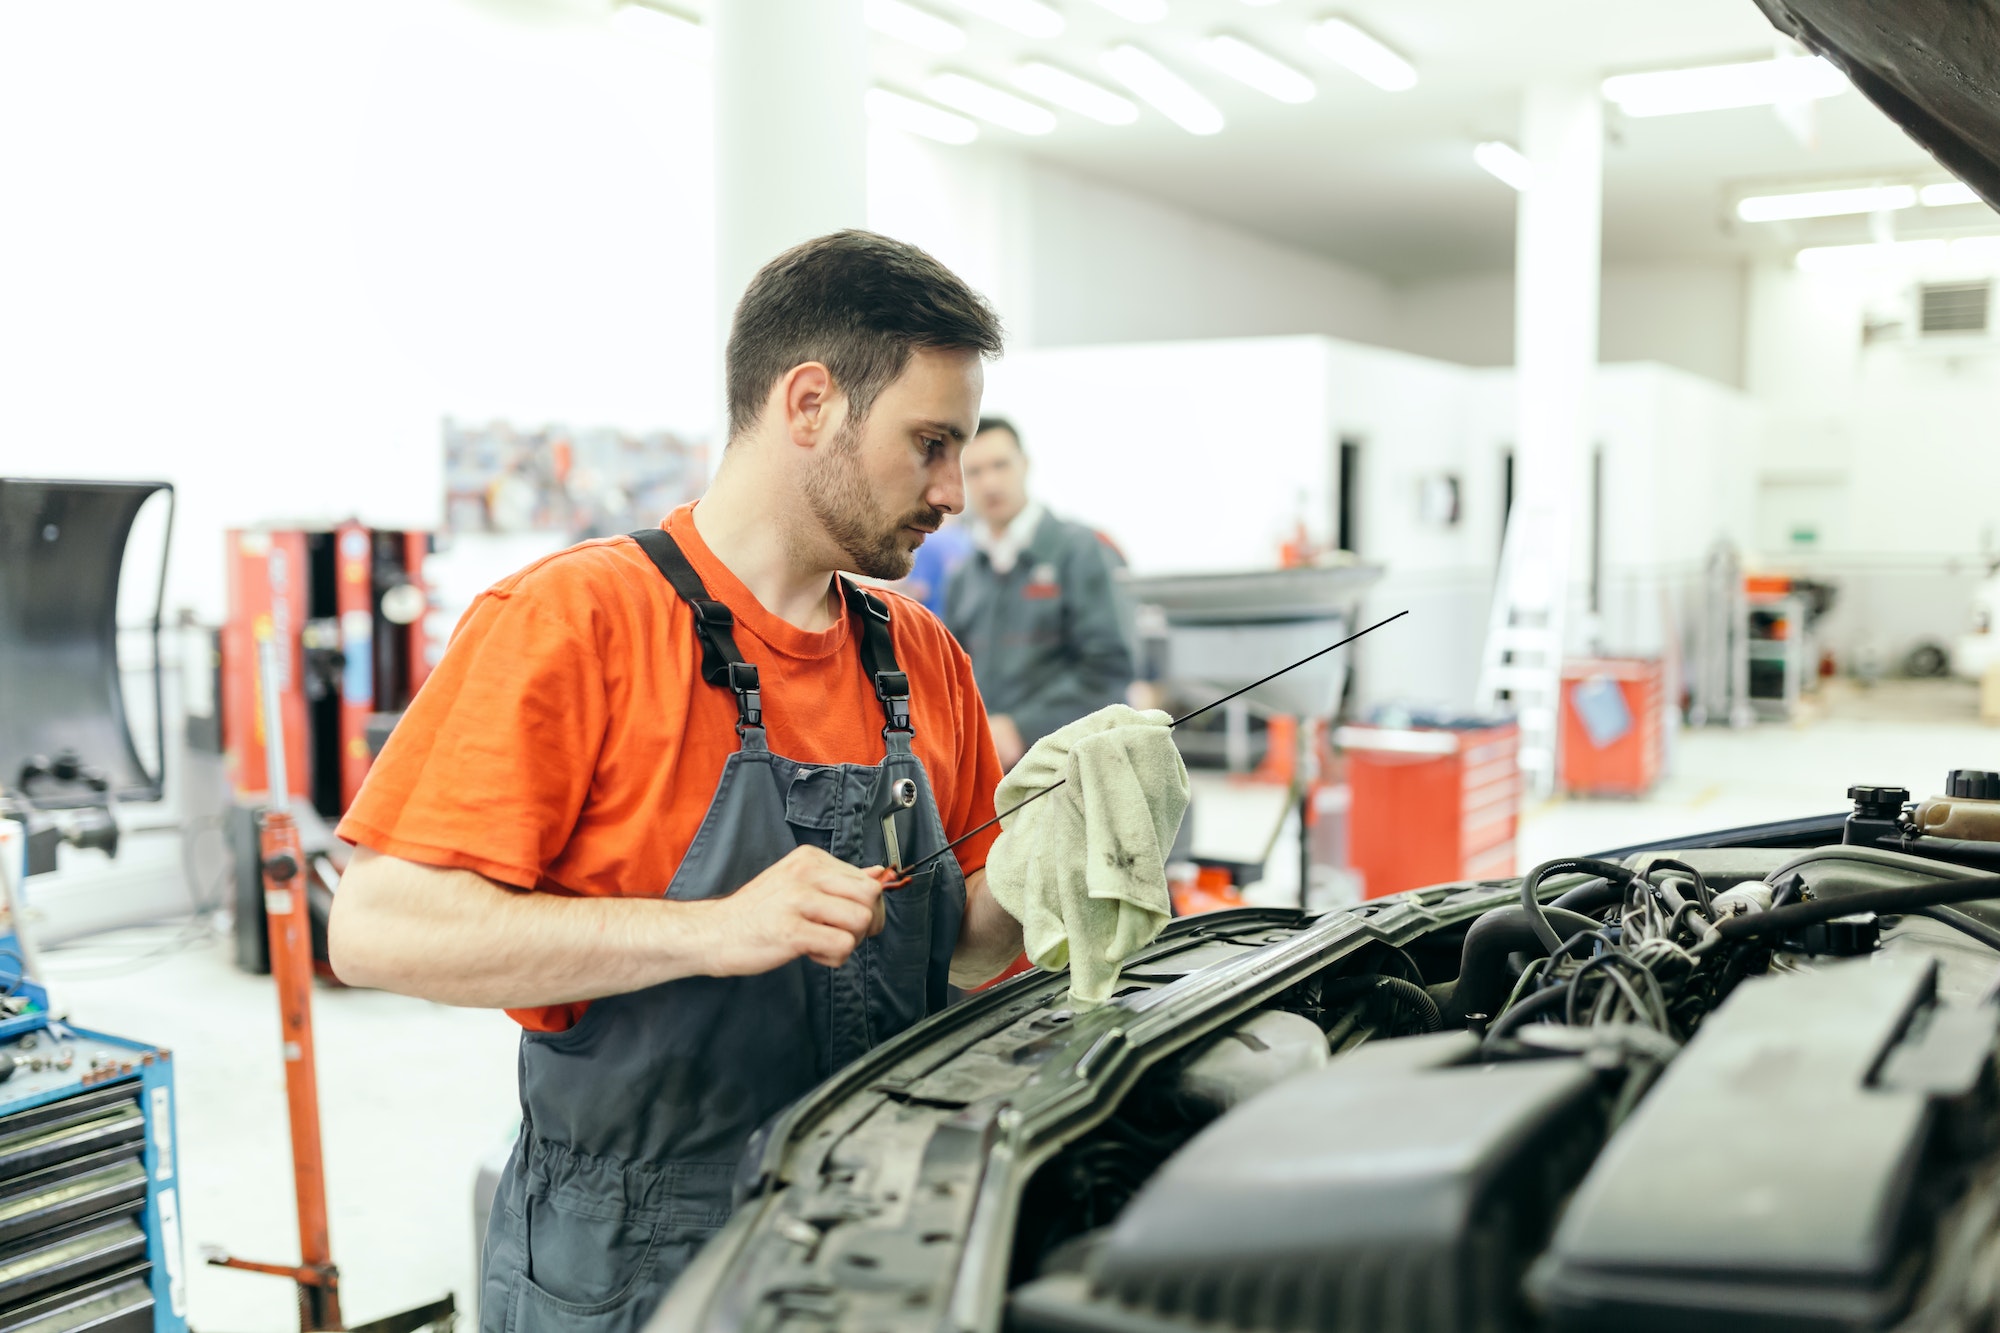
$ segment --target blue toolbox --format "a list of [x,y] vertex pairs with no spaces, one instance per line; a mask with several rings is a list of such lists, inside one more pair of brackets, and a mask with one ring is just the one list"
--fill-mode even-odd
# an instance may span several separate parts
[[147,1333],[185,1333],[187,1300],[175,1146],[172,1062],[167,1050],[69,1025],[48,1016],[46,992],[32,981],[20,980],[0,1002],[0,1223],[0,1333]]

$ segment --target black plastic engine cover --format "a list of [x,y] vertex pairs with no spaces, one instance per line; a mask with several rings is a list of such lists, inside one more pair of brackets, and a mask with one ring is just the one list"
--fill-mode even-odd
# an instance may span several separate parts
[[1519,1323],[1519,1277],[1547,1234],[1556,1206],[1603,1143],[1602,1110],[1595,1077],[1579,1060],[1551,1059],[1504,1065],[1470,1065],[1478,1043],[1465,1032],[1376,1044],[1260,1094],[1191,1140],[1138,1195],[1091,1257],[1082,1277],[1042,1279],[1015,1292],[1009,1325],[1017,1330],[1139,1330],[1165,1328],[1412,1331],[1509,1328]]
[[1555,1329],[1843,1330],[1882,1327],[1907,1309],[1924,1268],[1936,1195],[1916,1188],[1928,1154],[1964,1153],[1981,1147],[1960,1111],[1990,1101],[1997,1014],[1993,1007],[1930,1009],[1936,965],[1931,959],[1882,956],[1744,984],[1711,1018],[1609,1144],[1582,1184],[1528,1286]]

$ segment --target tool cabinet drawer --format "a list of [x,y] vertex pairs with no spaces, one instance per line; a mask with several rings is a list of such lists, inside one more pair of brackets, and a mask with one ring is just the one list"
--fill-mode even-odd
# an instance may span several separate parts
[[62,1163],[0,1185],[0,1247],[91,1216],[125,1210],[137,1213],[144,1205],[148,1184],[146,1173],[136,1145],[125,1145]]
[[146,1259],[146,1236],[136,1218],[127,1214],[94,1218],[38,1235],[0,1251],[0,1312],[59,1288]]
[[134,1088],[123,1086],[70,1098],[0,1119],[0,1184],[121,1145],[134,1145],[134,1151],[146,1136],[146,1121]]
[[0,1315],[0,1333],[152,1333],[155,1305],[150,1284],[150,1264],[128,1265],[92,1282],[46,1296]]

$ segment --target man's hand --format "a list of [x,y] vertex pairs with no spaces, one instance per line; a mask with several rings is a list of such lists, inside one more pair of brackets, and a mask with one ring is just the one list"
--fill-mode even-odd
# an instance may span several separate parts
[[994,714],[988,718],[991,733],[1001,768],[1006,771],[1019,763],[1027,748],[1016,725],[1010,715]]
[[841,967],[858,944],[883,929],[885,876],[853,866],[814,846],[800,846],[727,897],[713,900],[708,927],[713,933],[712,974],[746,976],[767,973],[801,956],[826,967]]

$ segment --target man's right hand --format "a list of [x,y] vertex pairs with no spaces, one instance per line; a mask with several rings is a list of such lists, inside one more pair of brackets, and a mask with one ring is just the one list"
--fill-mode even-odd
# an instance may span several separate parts
[[859,943],[882,929],[884,878],[843,861],[816,847],[801,845],[727,897],[711,900],[710,925],[715,934],[711,975],[761,975],[800,957],[828,967],[841,967]]

